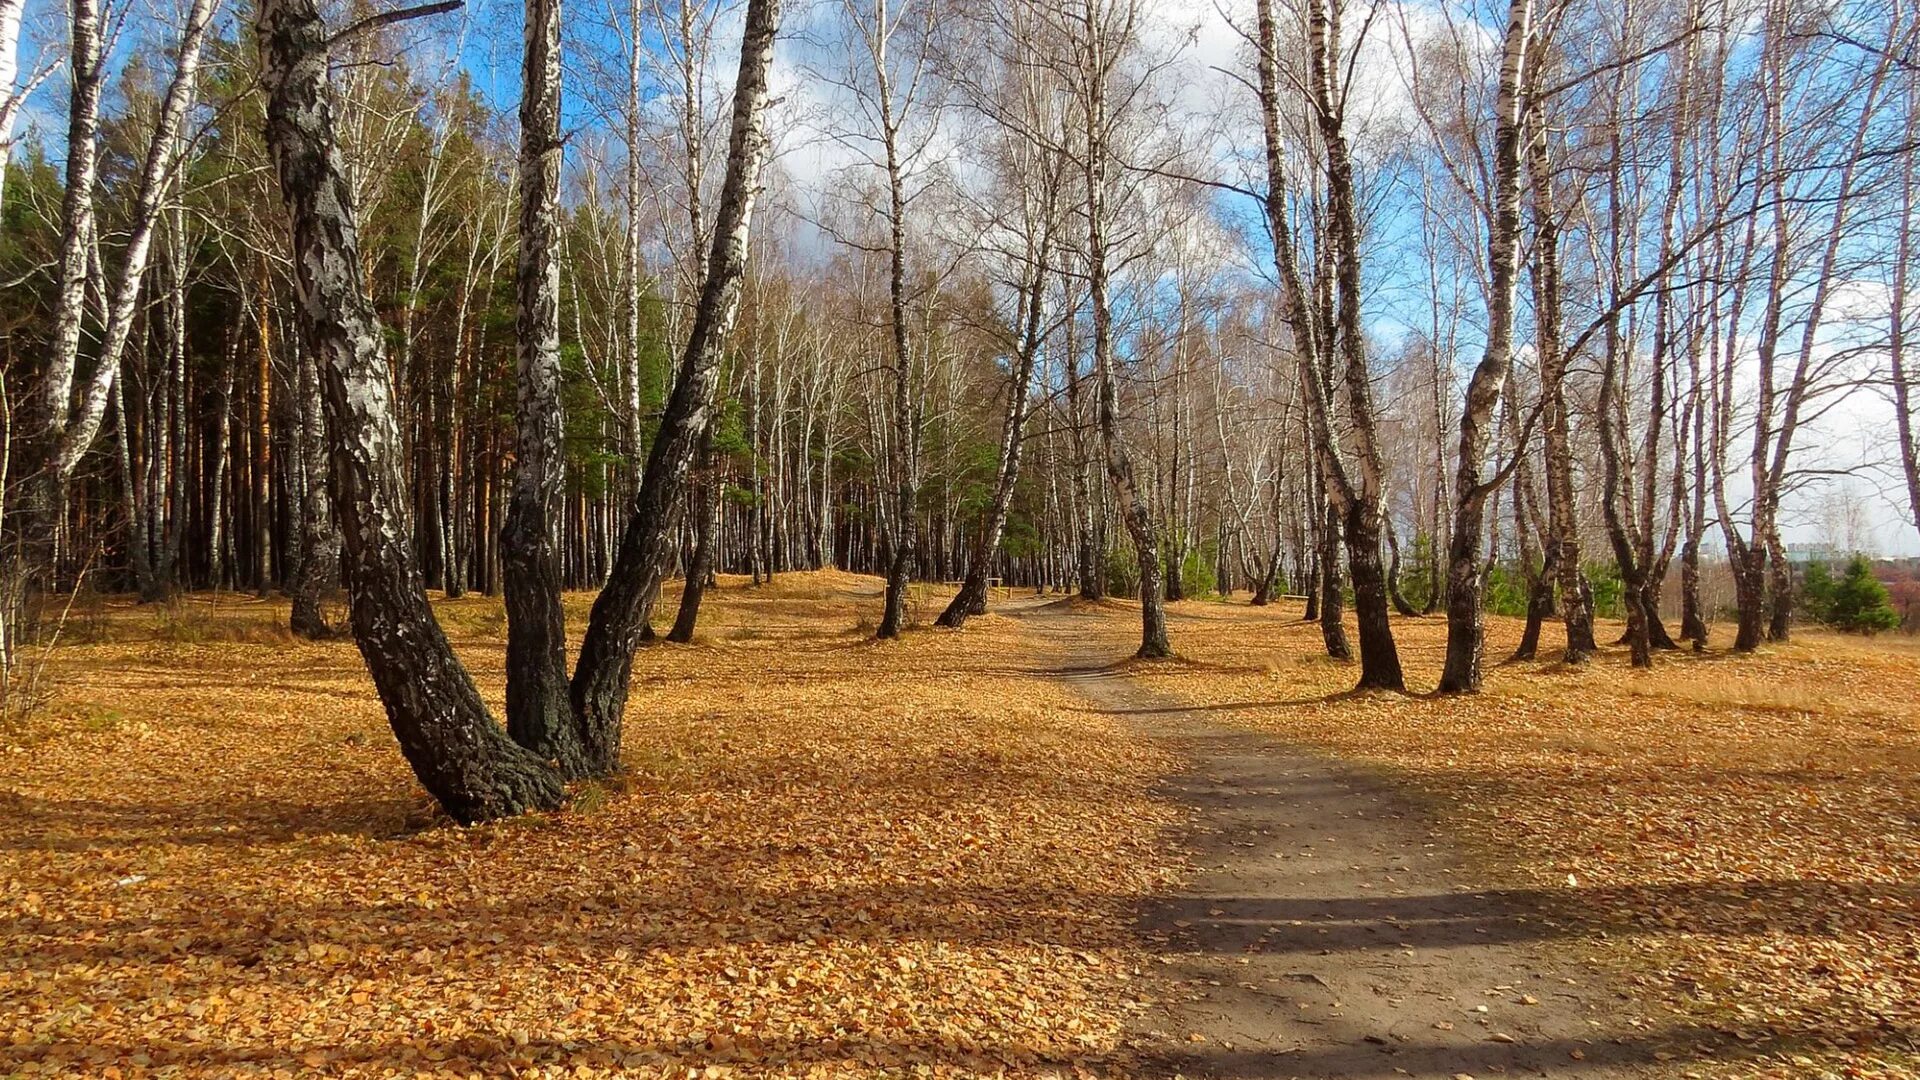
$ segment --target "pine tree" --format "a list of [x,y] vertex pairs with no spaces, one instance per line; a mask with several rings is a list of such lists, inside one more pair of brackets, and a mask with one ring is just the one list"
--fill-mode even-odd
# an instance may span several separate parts
[[1831,621],[1836,586],[1829,564],[1822,559],[1809,562],[1802,573],[1799,602],[1800,608],[1812,620],[1823,623]]
[[1845,631],[1869,634],[1894,628],[1899,624],[1899,616],[1891,607],[1888,589],[1874,576],[1870,562],[1865,555],[1855,555],[1849,562],[1842,578],[1834,588],[1829,621],[1835,627]]

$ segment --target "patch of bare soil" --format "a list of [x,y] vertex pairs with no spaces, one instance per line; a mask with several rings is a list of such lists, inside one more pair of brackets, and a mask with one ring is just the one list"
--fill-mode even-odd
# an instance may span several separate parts
[[1646,1075],[1645,1066],[1677,1055],[1618,1022],[1623,998],[1562,939],[1573,933],[1547,913],[1479,878],[1416,808],[1375,776],[1284,745],[1270,736],[1226,726],[1205,706],[1191,707],[1129,679],[1110,628],[1051,606],[1021,615],[1058,652],[1055,670],[1096,712],[1116,718],[1183,757],[1187,767],[1163,780],[1163,792],[1190,813],[1181,843],[1195,870],[1182,890],[1150,899],[1140,914],[1139,929],[1158,958],[1158,993],[1136,1031],[1146,1053],[1169,1071],[1224,1077],[1416,1077],[1573,1076],[1595,1080]]

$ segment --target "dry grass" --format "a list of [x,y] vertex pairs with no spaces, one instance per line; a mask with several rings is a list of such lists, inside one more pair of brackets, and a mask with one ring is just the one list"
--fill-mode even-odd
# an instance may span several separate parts
[[[1155,839],[1169,815],[1146,792],[1167,763],[1098,717],[1061,708],[1063,691],[1018,665],[1016,630],[993,618],[964,635],[918,632],[884,645],[853,635],[872,583],[839,575],[792,575],[770,589],[727,588],[710,597],[704,646],[647,648],[636,663],[624,787],[583,792],[570,812],[472,830],[440,826],[399,759],[351,643],[295,643],[278,635],[285,605],[228,597],[187,601],[204,635],[177,632],[178,613],[113,606],[101,641],[62,650],[60,701],[0,756],[0,903],[0,1075],[448,1074],[647,1075],[696,1070],[813,1074],[1053,1072],[1112,1058],[1130,997],[1129,907],[1168,870]],[[439,606],[462,652],[497,705],[502,647],[497,603],[475,597]]]
[[[1138,678],[1189,701],[1232,705],[1209,714],[1392,771],[1425,796],[1440,818],[1537,899],[1582,919],[1642,988],[1661,1025],[1717,1031],[1753,1055],[1716,1065],[1689,1064],[1687,1074],[1920,1077],[1920,688],[1920,653],[1902,643],[1814,633],[1751,657],[1663,655],[1652,672],[1632,672],[1621,649],[1610,649],[1583,671],[1548,660],[1499,666],[1476,699],[1346,694],[1355,671],[1321,656],[1317,628],[1300,623],[1297,605],[1268,610],[1188,603],[1172,627],[1182,662],[1135,669]],[[1395,623],[1410,682],[1429,690],[1440,668],[1445,623],[1436,617]],[[1488,656],[1507,657],[1519,637],[1516,622],[1493,620]]]
[[[570,812],[467,831],[441,825],[398,757],[351,644],[288,641],[284,604],[199,596],[159,611],[116,602],[87,615],[85,640],[59,650],[60,699],[29,729],[4,734],[0,765],[0,1074],[687,1074],[1045,1073],[1124,1063],[1120,1030],[1134,998],[1130,908],[1173,872],[1159,838],[1172,813],[1147,794],[1169,758],[1042,675],[1044,643],[1019,621],[989,616],[959,634],[921,630],[886,645],[865,640],[878,606],[873,580],[818,573],[752,589],[733,579],[708,601],[700,644],[646,648],[636,666],[625,785],[580,792]],[[1173,622],[1180,661],[1128,669],[1158,691],[1216,706],[1207,713],[1396,774],[1513,887],[1578,919],[1585,937],[1638,984],[1649,1028],[1722,1033],[1752,1056],[1714,1046],[1674,1064],[1676,1075],[1920,1076],[1912,1044],[1920,1017],[1920,694],[1920,649],[1819,635],[1748,658],[1667,656],[1653,673],[1630,672],[1616,649],[1583,671],[1545,661],[1499,667],[1477,699],[1347,695],[1354,669],[1326,660],[1295,608],[1185,603]],[[504,621],[496,601],[470,598],[438,605],[457,644],[497,704]],[[1409,677],[1428,684],[1440,667],[1441,621],[1398,622]],[[1096,631],[1122,655],[1134,628],[1126,605],[1107,603]],[[1510,651],[1518,626],[1494,621],[1490,656]]]

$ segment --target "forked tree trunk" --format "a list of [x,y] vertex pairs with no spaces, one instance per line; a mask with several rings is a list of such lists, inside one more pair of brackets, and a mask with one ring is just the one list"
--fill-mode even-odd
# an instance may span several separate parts
[[599,766],[584,751],[568,696],[561,554],[556,530],[565,489],[564,428],[561,387],[557,218],[563,147],[560,134],[561,99],[560,0],[528,0],[524,23],[523,90],[520,111],[518,259],[516,271],[516,334],[517,436],[513,483],[500,536],[503,593],[507,620],[506,671],[506,723],[513,740],[558,765],[563,776],[572,780],[594,774]]
[[710,421],[721,363],[738,309],[747,260],[751,217],[769,142],[766,120],[770,69],[780,9],[779,0],[748,0],[733,108],[728,160],[715,217],[708,269],[676,379],[650,450],[635,503],[605,588],[596,599],[570,687],[571,700],[593,771],[607,773],[617,768],[632,662],[651,596],[656,593],[675,507],[683,500],[700,434]]
[[1561,343],[1559,229],[1546,132],[1536,123],[1528,133],[1528,166],[1534,206],[1534,287],[1537,348],[1541,383],[1543,440],[1545,444],[1545,474],[1550,538],[1558,553],[1559,600],[1566,632],[1565,663],[1580,664],[1591,658],[1597,647],[1593,636],[1591,592],[1582,568],[1578,517],[1574,499],[1571,430],[1565,387],[1567,360]]
[[1350,474],[1341,460],[1329,394],[1314,394],[1315,432],[1328,462],[1328,488],[1339,503],[1353,589],[1361,662],[1357,689],[1404,690],[1404,679],[1391,629],[1390,604],[1381,553],[1385,467],[1379,444],[1362,317],[1361,242],[1358,199],[1350,151],[1344,128],[1345,88],[1335,70],[1341,66],[1339,20],[1341,0],[1309,0],[1307,7],[1309,68],[1313,118],[1319,132],[1323,158],[1326,228],[1322,238],[1331,268],[1334,305],[1327,360],[1338,359],[1346,400],[1345,425],[1353,446],[1352,460],[1358,475]]
[[413,553],[402,445],[393,413],[382,329],[367,298],[351,195],[335,133],[328,73],[330,36],[312,0],[261,0],[257,28],[266,103],[266,136],[292,226],[298,325],[320,371],[330,447],[333,489],[347,555],[345,569],[355,637],[403,752],[424,786],[454,818],[466,824],[556,806],[565,798],[557,772],[513,741],[495,721],[431,612]]

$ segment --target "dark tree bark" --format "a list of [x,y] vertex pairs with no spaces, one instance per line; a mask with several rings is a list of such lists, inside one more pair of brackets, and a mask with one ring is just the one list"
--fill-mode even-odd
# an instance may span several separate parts
[[1666,651],[1677,651],[1680,647],[1665,626],[1659,613],[1660,585],[1658,581],[1650,580],[1640,595],[1640,603],[1643,609],[1651,648]]
[[1319,532],[1319,550],[1316,560],[1319,569],[1317,606],[1310,601],[1308,619],[1317,619],[1320,625],[1325,649],[1330,659],[1353,660],[1353,651],[1345,630],[1343,620],[1343,598],[1339,555],[1341,539],[1339,511],[1329,504],[1325,509],[1323,522]]
[[1786,558],[1786,551],[1777,528],[1769,531],[1766,545],[1769,564],[1769,595],[1767,641],[1777,643],[1786,642],[1790,639],[1794,586],[1792,565]]
[[712,446],[713,423],[709,423],[701,438],[698,451],[699,473],[691,498],[699,513],[693,550],[688,560],[681,601],[666,640],[677,643],[688,643],[692,641],[704,595],[713,573],[718,530],[723,509],[724,484],[715,461]]
[[266,136],[292,226],[298,329],[320,369],[329,440],[335,510],[341,522],[355,638],[404,754],[423,785],[455,819],[467,824],[560,805],[565,795],[556,771],[517,744],[496,724],[431,611],[415,561],[401,438],[393,414],[382,330],[367,298],[349,185],[335,135],[328,70],[330,36],[312,0],[262,0],[257,27],[267,105]]
[[1377,510],[1364,500],[1355,500],[1346,511],[1343,532],[1348,552],[1360,651],[1361,671],[1359,689],[1404,690],[1404,682],[1391,629],[1385,570],[1381,554],[1380,517]]
[[749,0],[746,11],[725,178],[720,192],[707,271],[676,379],[650,450],[638,493],[607,584],[596,599],[569,691],[590,763],[596,773],[609,773],[618,768],[621,730],[634,651],[647,613],[647,600],[657,589],[674,509],[683,500],[699,437],[710,421],[721,362],[738,309],[748,255],[751,217],[769,141],[765,113],[770,96],[768,79],[779,16],[780,0]]
[[327,591],[338,581],[340,568],[340,539],[332,517],[328,494],[328,451],[322,389],[316,363],[309,350],[301,348],[298,367],[303,429],[298,443],[305,482],[301,497],[301,563],[293,584],[290,629],[295,635],[315,641],[333,636],[338,631],[325,618],[323,603]]
[[1700,545],[1697,537],[1691,537],[1682,554],[1681,572],[1682,576],[1682,600],[1681,633],[1690,643],[1693,651],[1702,653],[1707,647],[1710,631],[1704,613],[1700,590]]
[[559,313],[560,275],[556,245],[559,188],[563,149],[561,138],[561,0],[528,0],[525,9],[522,99],[520,109],[518,260],[516,270],[516,452],[513,481],[500,538],[503,595],[507,619],[506,676],[506,727],[515,741],[558,765],[563,777],[577,779],[596,773],[596,762],[587,755],[570,706],[566,668],[566,639],[561,554],[556,529],[566,484]]
[[1525,625],[1522,637],[1511,658],[1516,661],[1536,659],[1541,630],[1545,620],[1554,616],[1554,584],[1557,567],[1557,544],[1549,536],[1538,572],[1529,570],[1529,591]]
[[1387,577],[1388,591],[1394,610],[1403,616],[1412,617],[1422,614],[1406,598],[1401,588],[1400,579],[1401,555],[1397,537],[1397,532],[1390,518],[1385,521],[1385,535],[1389,556],[1387,568]]
[[1734,648],[1736,652],[1753,652],[1764,641],[1766,629],[1766,575],[1767,551],[1763,544],[1750,544],[1730,550],[1729,557],[1735,585],[1737,616],[1737,624]]
[[[1308,378],[1316,441],[1320,444],[1327,489],[1338,506],[1348,557],[1360,643],[1359,689],[1404,690],[1404,679],[1391,629],[1389,598],[1382,558],[1384,464],[1379,444],[1361,311],[1362,296],[1359,209],[1350,150],[1344,127],[1345,84],[1338,78],[1340,0],[1308,0],[1307,11],[1311,109],[1320,136],[1325,194],[1324,262],[1330,271],[1331,313],[1324,352],[1329,373],[1337,358],[1344,390],[1345,426],[1352,444],[1353,472],[1349,473],[1325,383]],[[1269,123],[1269,160],[1276,155]]]

